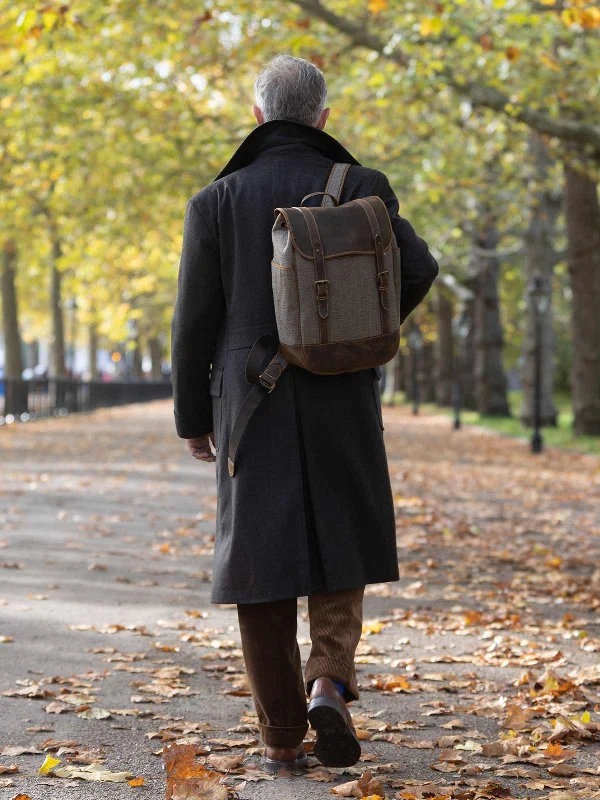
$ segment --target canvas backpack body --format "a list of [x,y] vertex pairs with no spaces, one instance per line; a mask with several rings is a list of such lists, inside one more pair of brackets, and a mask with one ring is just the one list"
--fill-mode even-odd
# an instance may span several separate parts
[[[312,193],[303,199],[300,206],[275,209],[276,218],[272,231],[273,248],[272,285],[280,347],[288,362],[319,374],[334,374],[359,370],[381,365],[392,359],[398,350],[400,323],[400,254],[386,206],[378,196],[357,199],[338,205],[349,164],[334,164],[325,191]],[[306,207],[301,204],[312,195],[324,195],[321,207]]]

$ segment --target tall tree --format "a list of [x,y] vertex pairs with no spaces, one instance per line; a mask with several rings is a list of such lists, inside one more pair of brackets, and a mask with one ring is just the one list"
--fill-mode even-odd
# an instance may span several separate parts
[[572,294],[572,332],[573,346],[572,387],[575,431],[582,434],[600,435],[600,210],[596,182],[576,165],[566,164],[566,215],[569,243],[568,261]]
[[2,311],[5,357],[4,372],[7,377],[20,378],[23,370],[22,344],[18,319],[18,305],[15,281],[17,254],[15,242],[8,238],[4,243],[2,249],[2,272],[1,277]]
[[[524,424],[533,425],[536,364],[536,351],[539,345],[541,349],[539,356],[542,360],[541,379],[541,424],[547,426],[557,425],[557,410],[553,399],[555,338],[553,326],[552,299],[554,267],[558,258],[555,248],[556,226],[562,203],[562,192],[553,181],[552,162],[546,143],[538,133],[532,133],[530,147],[533,167],[530,185],[530,220],[525,236],[525,246],[527,281],[527,301],[526,330],[523,343],[523,355],[524,363],[522,375],[523,391],[520,417]],[[545,302],[540,308],[537,292],[541,293]]]

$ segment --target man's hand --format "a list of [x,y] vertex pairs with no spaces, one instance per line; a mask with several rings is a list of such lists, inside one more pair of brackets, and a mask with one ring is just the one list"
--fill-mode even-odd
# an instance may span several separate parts
[[186,440],[189,451],[192,456],[198,460],[209,462],[215,462],[216,459],[211,450],[211,441],[213,437],[212,431],[211,433],[201,437],[193,438]]

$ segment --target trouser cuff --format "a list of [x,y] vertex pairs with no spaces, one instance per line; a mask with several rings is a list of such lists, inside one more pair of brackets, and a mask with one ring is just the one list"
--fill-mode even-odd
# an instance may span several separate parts
[[280,727],[264,725],[259,723],[259,727],[261,738],[265,745],[273,747],[297,747],[301,744],[308,729],[308,722],[306,725],[290,727]]
[[344,699],[347,703],[359,699],[359,693],[354,662],[350,663],[325,657],[315,657],[308,660],[305,671],[305,682],[307,695],[309,696],[314,682],[317,678],[326,677],[341,683],[345,686]]

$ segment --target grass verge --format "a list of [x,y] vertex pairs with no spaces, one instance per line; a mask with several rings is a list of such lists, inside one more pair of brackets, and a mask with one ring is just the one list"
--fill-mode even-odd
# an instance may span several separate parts
[[[572,430],[573,415],[570,404],[570,398],[565,395],[555,395],[555,401],[559,414],[557,428],[546,427],[541,431],[545,445],[595,454],[600,454],[600,437],[581,435],[576,435]],[[507,436],[530,439],[533,430],[522,425],[518,416],[521,403],[521,391],[514,391],[509,393],[509,400],[512,416],[507,418],[482,415],[475,411],[465,410],[461,411],[461,421],[463,425],[477,425],[494,431]],[[434,404],[426,403],[421,406],[422,413],[444,414],[450,418],[454,417],[452,409],[438,406]],[[407,403],[404,393],[397,393],[395,397],[395,404],[403,404]]]

